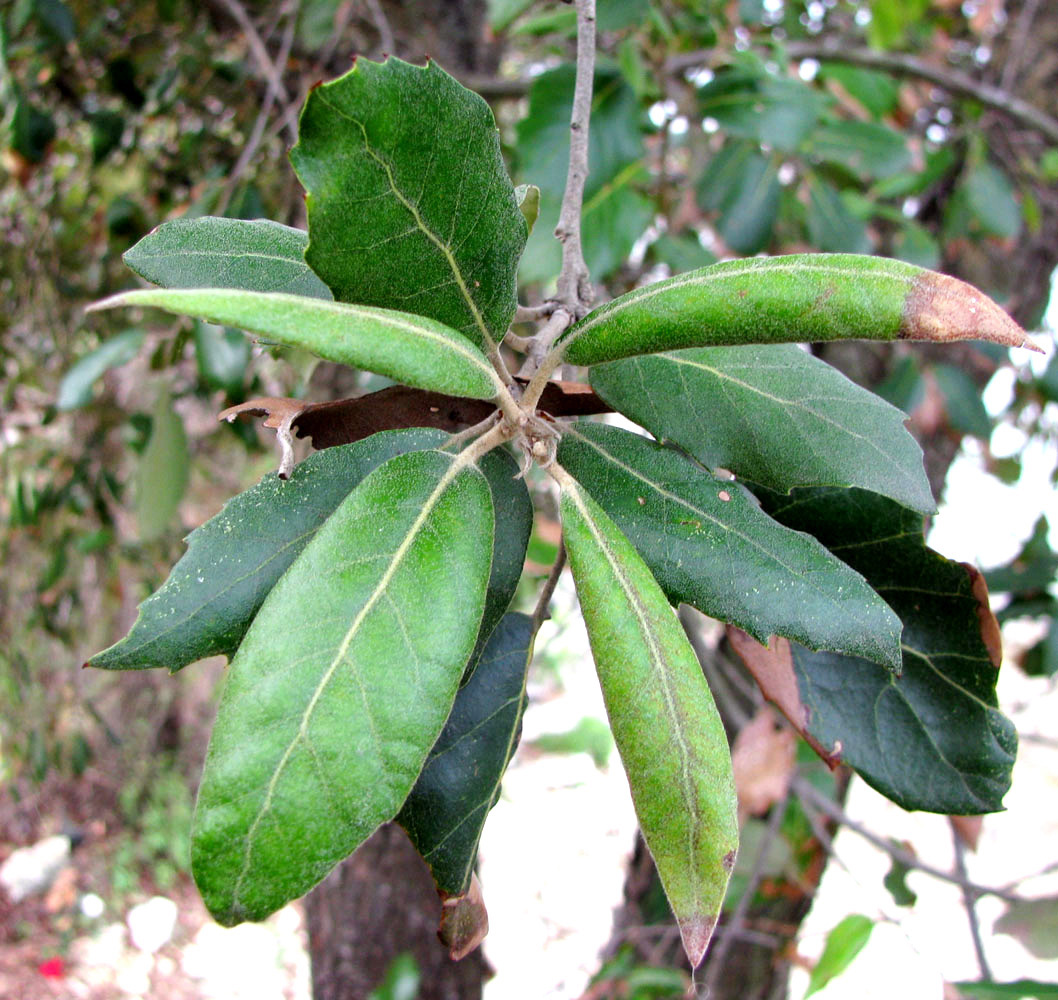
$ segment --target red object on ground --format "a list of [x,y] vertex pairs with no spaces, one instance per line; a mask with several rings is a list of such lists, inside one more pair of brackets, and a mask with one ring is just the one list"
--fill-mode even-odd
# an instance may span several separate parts
[[65,967],[64,960],[60,957],[53,957],[42,962],[38,967],[40,974],[47,978],[56,979],[62,979],[65,975]]

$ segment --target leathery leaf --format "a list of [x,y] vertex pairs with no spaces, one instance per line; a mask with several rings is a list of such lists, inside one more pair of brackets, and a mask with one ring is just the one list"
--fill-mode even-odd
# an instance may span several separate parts
[[91,310],[131,305],[153,307],[258,334],[286,346],[303,348],[323,359],[382,374],[411,386],[468,398],[493,399],[502,387],[497,375],[480,351],[457,331],[425,317],[389,310],[329,301],[298,295],[209,288],[203,289],[144,290],[125,292],[92,305]]
[[571,364],[590,365],[636,355],[695,347],[852,339],[891,341],[901,339],[948,341],[979,339],[1036,349],[1020,327],[994,301],[963,281],[896,260],[852,254],[804,254],[726,261],[633,290],[596,309],[567,331],[556,345],[556,354]]
[[499,794],[500,782],[517,743],[525,701],[525,681],[532,643],[532,621],[526,614],[510,613],[504,616],[490,637],[471,679],[460,689],[447,722],[397,819],[429,866],[438,889],[447,896],[462,895],[469,890],[480,837],[486,819]]
[[723,727],[699,663],[665,595],[633,547],[591,497],[563,470],[555,469],[562,487],[560,505],[563,533],[611,725],[627,776],[640,825],[681,931],[685,951],[694,967],[701,962],[717,919],[737,850],[736,800],[730,754]]
[[447,719],[478,630],[490,566],[494,517],[488,482],[465,458],[424,450],[397,456],[369,474],[339,507],[272,590],[232,661],[208,751],[192,828],[192,872],[209,910],[224,926],[262,918],[310,889],[382,823],[394,817],[407,797]]

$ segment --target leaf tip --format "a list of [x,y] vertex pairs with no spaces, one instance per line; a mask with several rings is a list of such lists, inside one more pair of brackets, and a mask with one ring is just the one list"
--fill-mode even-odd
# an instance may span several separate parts
[[442,909],[438,933],[439,940],[448,948],[450,958],[454,961],[459,961],[477,948],[488,934],[489,927],[488,916],[479,882],[475,873],[467,893],[459,895],[442,895]]
[[711,939],[716,922],[715,915],[697,914],[690,917],[679,919],[678,923],[684,950],[692,967],[696,969],[702,962]]
[[1041,348],[1029,339],[1024,330],[993,300],[973,286],[956,278],[931,271],[924,271],[914,279],[906,299],[898,336],[902,339],[924,340],[944,343],[972,339],[981,339],[1013,347],[1024,347],[1042,353]]

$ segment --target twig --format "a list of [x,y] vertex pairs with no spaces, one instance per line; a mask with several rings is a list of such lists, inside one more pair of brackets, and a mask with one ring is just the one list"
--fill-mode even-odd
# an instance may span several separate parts
[[535,306],[518,305],[512,322],[531,322],[546,318],[553,314],[559,304],[553,300],[549,300],[545,302]]
[[245,34],[247,43],[262,74],[277,96],[285,104],[289,104],[290,97],[282,81],[280,72],[270,59],[266,47],[246,10],[238,0],[218,0],[219,3],[236,22]]
[[[254,158],[262,140],[269,115],[279,95],[275,87],[275,76],[268,78],[264,98],[250,135],[227,180],[224,191],[216,209],[217,215],[223,215],[231,199],[238,180]],[[288,14],[288,23],[281,41],[281,47],[277,62],[278,67],[286,66],[294,40],[299,6],[299,0],[292,0]]]
[[865,68],[885,70],[899,77],[916,77],[935,84],[953,95],[973,99],[986,106],[997,110],[1034,129],[1053,142],[1058,143],[1058,121],[1035,106],[1013,95],[1003,88],[980,82],[961,72],[933,65],[913,56],[901,53],[884,52],[863,48],[840,48],[816,42],[792,42],[785,49],[791,59],[810,59],[834,61]]
[[1008,56],[1002,72],[999,85],[1002,90],[1012,92],[1026,51],[1029,32],[1039,6],[1039,0],[1027,0],[1018,17],[1014,32],[1009,44]]
[[977,893],[969,887],[965,858],[965,845],[953,821],[949,819],[955,858],[955,871],[963,882],[962,889],[964,904],[981,977],[986,980],[992,980],[993,976],[985,954],[978,917],[976,911]]
[[547,579],[540,593],[532,618],[532,636],[536,634],[543,623],[550,618],[550,602],[566,562],[566,551],[564,541],[560,540],[557,554]]
[[[774,840],[778,835],[786,809],[788,799],[788,795],[773,805],[764,833],[761,838],[747,882],[734,911],[725,924],[731,928],[737,928],[743,925],[758,885],[763,875],[768,853]],[[708,970],[704,984],[704,994],[708,997],[720,980],[724,964],[732,946],[736,939],[736,934],[730,931],[723,935],[715,945],[708,964]]]
[[592,298],[591,284],[581,245],[581,219],[584,189],[589,167],[588,153],[595,56],[595,0],[576,0],[577,20],[577,56],[575,86],[570,128],[570,156],[565,190],[555,235],[562,244],[562,268],[557,283],[557,299],[569,309],[572,316],[579,317]]
[[1019,895],[1001,887],[987,887],[972,882],[965,878],[924,863],[907,851],[892,844],[860,823],[852,819],[839,805],[817,790],[805,779],[798,775],[791,780],[791,787],[805,805],[809,805],[869,841],[903,865],[909,868],[922,871],[939,879],[969,889],[977,895],[990,895],[1015,903],[1021,899]]
[[554,369],[543,372],[541,367],[555,340],[571,323],[572,315],[565,307],[559,307],[551,316],[547,323],[531,338],[527,338],[528,356],[517,375],[532,380],[524,395],[528,398],[527,405],[534,405],[539,397],[538,387],[541,392]]
[[377,0],[365,0],[372,21],[379,35],[379,43],[382,53],[389,55],[395,54],[395,43],[393,33],[385,14]]

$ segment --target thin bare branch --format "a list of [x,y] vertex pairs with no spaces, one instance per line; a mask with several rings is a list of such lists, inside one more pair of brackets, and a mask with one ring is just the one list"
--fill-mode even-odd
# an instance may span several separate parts
[[581,219],[584,189],[589,167],[588,156],[596,41],[595,22],[595,0],[576,0],[577,18],[577,56],[575,86],[570,128],[570,156],[565,190],[555,235],[563,245],[562,268],[557,284],[557,297],[575,318],[580,316],[593,297],[588,270],[584,260],[581,242]]
[[532,636],[536,634],[543,623],[550,618],[550,602],[566,562],[566,552],[564,544],[560,539],[558,551],[548,577],[540,593],[532,618]]
[[993,976],[985,954],[979,921],[976,911],[977,894],[969,885],[965,859],[965,845],[961,836],[953,821],[949,820],[954,850],[956,873],[962,881],[962,894],[970,931],[981,976],[984,980],[992,980]]
[[248,46],[261,73],[283,105],[290,103],[290,97],[281,78],[281,72],[272,61],[265,45],[244,6],[237,0],[216,0],[219,4],[239,26],[244,32]]
[[[524,395],[528,398],[525,405],[534,407],[544,386],[554,369],[542,374],[541,366],[554,341],[572,322],[572,312],[561,306],[551,316],[547,323],[532,338],[528,338],[528,354],[525,362],[518,373],[519,377],[528,378],[532,380]],[[536,376],[541,376],[538,385]]]
[[912,854],[890,843],[884,838],[850,817],[841,806],[816,789],[805,779],[797,774],[791,781],[791,788],[804,804],[813,808],[863,837],[906,867],[922,871],[944,881],[969,889],[977,895],[990,895],[1012,902],[1021,899],[1019,895],[1001,887],[987,887],[972,882],[967,879],[922,862]]
[[546,318],[553,314],[558,307],[558,303],[553,300],[549,300],[536,306],[527,306],[519,304],[517,308],[512,322],[529,322],[538,321]]
[[1013,95],[1007,90],[977,80],[959,71],[935,65],[911,55],[860,48],[840,48],[830,44],[803,41],[790,43],[785,50],[791,59],[805,59],[828,60],[866,68],[883,70],[899,77],[922,79],[932,83],[953,95],[973,99],[985,106],[1002,112],[1011,118],[1037,131],[1051,142],[1058,143],[1058,121],[1034,105]]
[[366,5],[373,23],[379,35],[379,43],[381,51],[389,56],[395,54],[395,42],[393,33],[386,16],[378,0],[366,0]]

